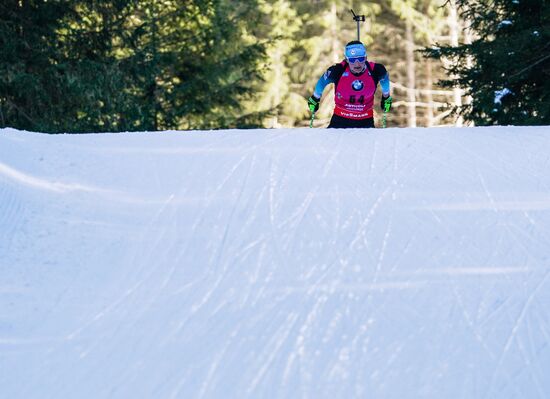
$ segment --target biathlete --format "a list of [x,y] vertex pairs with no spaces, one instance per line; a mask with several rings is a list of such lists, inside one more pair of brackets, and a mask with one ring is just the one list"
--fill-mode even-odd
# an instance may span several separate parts
[[335,108],[328,128],[374,128],[373,107],[375,93],[379,82],[382,92],[381,109],[387,112],[391,108],[392,98],[390,94],[390,84],[389,75],[384,65],[368,61],[366,47],[361,41],[352,41],[345,46],[345,60],[328,68],[318,81],[313,94],[308,100],[309,109],[313,114],[318,110],[322,94],[326,86],[332,83],[335,85]]

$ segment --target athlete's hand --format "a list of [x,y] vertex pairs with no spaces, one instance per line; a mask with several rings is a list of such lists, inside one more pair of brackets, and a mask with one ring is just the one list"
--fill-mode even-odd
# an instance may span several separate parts
[[385,112],[389,112],[391,108],[392,102],[392,97],[388,95],[389,96],[382,96],[381,103],[381,109]]
[[313,95],[308,99],[308,106],[311,112],[314,113],[318,111],[320,102],[320,101],[321,100]]

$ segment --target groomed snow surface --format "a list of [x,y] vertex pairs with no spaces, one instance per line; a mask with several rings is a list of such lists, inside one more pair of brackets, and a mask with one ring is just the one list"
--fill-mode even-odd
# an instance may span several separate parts
[[0,398],[20,398],[382,398],[550,398],[550,127],[468,128],[337,130],[314,129],[64,135],[50,135],[0,129]]

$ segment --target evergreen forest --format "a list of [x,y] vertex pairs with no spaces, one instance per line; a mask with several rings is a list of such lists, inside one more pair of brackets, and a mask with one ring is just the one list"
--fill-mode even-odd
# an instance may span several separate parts
[[[352,0],[246,0],[0,0],[0,126],[52,133],[66,133],[251,128],[307,127],[310,117],[307,102],[318,79],[330,65],[343,60],[343,50],[346,43],[357,38],[357,27],[350,10],[367,17],[360,27],[361,40],[367,45],[368,59],[385,65],[391,79],[393,107],[388,117],[388,125],[394,127],[426,127],[448,125],[550,125],[550,13],[547,0],[375,0],[367,2]],[[325,90],[314,126],[325,127],[332,113],[333,93],[331,86]],[[380,94],[378,90],[375,104],[378,108]]]

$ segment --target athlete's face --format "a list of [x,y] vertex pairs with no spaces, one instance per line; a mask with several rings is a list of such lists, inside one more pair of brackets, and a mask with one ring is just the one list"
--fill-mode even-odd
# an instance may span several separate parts
[[348,61],[349,66],[352,73],[358,74],[364,71],[366,67],[366,58],[364,57],[359,57],[355,58],[349,58]]

